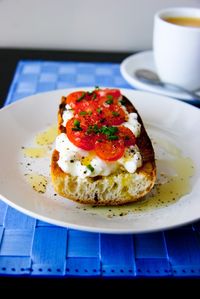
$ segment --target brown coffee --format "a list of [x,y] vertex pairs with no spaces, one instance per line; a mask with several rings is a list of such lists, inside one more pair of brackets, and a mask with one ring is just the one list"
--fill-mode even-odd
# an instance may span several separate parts
[[200,27],[200,18],[188,17],[167,17],[165,18],[164,19],[164,20],[170,23],[182,26],[193,27]]

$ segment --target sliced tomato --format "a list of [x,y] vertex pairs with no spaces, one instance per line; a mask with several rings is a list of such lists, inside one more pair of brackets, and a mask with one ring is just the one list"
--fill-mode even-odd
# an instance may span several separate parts
[[115,161],[119,159],[123,156],[124,152],[125,149],[123,140],[119,139],[120,140],[114,140],[112,141],[104,139],[97,139],[95,143],[95,151],[98,157],[106,161]]
[[[80,120],[76,118],[69,119],[66,125],[66,133],[69,140],[76,146],[82,149],[89,151],[94,149],[95,143],[95,135],[93,134],[88,134],[87,131],[87,126],[84,125]],[[80,125],[76,126],[77,121],[78,121]]]
[[120,138],[121,139],[123,140],[125,147],[129,147],[129,146],[137,144],[136,143],[136,138],[132,131],[128,128],[124,126],[119,126],[118,129],[118,134]]

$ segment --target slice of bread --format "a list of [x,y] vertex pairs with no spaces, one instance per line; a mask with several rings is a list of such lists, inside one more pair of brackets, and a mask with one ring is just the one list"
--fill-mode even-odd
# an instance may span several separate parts
[[[148,136],[141,118],[137,111],[130,101],[123,95],[123,103],[125,106],[128,113],[135,112],[138,116],[138,120],[141,125],[141,131],[140,135],[137,139],[137,145],[139,148],[142,158],[142,166],[136,170],[136,172],[132,174],[124,170],[120,170],[107,176],[101,176],[80,178],[76,176],[73,176],[69,173],[64,173],[59,167],[57,162],[59,158],[59,152],[55,150],[53,151],[51,165],[51,175],[53,184],[56,191],[59,195],[80,203],[95,205],[120,205],[138,200],[144,196],[153,188],[156,178],[156,169],[154,152],[150,138]],[[65,108],[66,98],[62,97],[58,113],[58,133],[66,133],[66,129],[62,125],[63,120],[62,115]]]

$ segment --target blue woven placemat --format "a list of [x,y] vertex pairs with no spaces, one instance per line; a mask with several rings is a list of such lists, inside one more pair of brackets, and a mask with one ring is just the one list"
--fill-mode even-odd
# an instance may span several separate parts
[[[200,277],[200,223],[164,232],[134,235],[108,235],[76,231],[51,225],[24,215],[0,201],[0,275],[24,276],[97,277],[119,277],[123,278],[150,277]],[[26,96],[40,92],[63,88],[98,85],[103,86],[130,87],[120,75],[119,64],[111,63],[54,62],[38,61],[20,61],[16,70],[6,102],[8,104]]]

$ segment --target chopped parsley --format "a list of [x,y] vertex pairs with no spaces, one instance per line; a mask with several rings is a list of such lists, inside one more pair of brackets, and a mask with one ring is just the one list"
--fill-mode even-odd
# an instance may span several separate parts
[[92,172],[94,171],[94,167],[90,164],[89,163],[86,167]]
[[92,111],[81,111],[80,110],[79,115],[84,116],[88,115],[91,116],[92,115]]
[[79,115],[87,115],[87,112],[85,111],[80,111]]
[[74,131],[82,131],[82,128],[80,126],[80,121],[76,119],[74,121],[74,127],[71,129]]
[[82,94],[76,101],[79,102],[85,97],[86,93],[84,91]]
[[95,86],[95,89],[98,90],[99,88],[99,86]]
[[89,126],[88,131],[86,132],[90,133],[94,133],[96,134],[100,133],[106,135],[108,140],[117,140],[120,138],[115,134],[118,133],[118,128],[113,126],[104,126],[99,128],[97,125],[93,125],[95,126]]
[[104,134],[109,136],[113,135],[118,132],[118,128],[113,126],[102,126],[104,127],[100,128],[100,132]]
[[118,128],[113,126],[107,127],[109,126],[103,126],[101,129],[101,133],[105,134],[106,135],[107,135],[108,140],[112,141],[113,140],[117,140],[120,138],[116,135],[114,135],[118,132]]
[[94,133],[98,133],[99,131],[99,129],[97,125],[95,124],[93,127],[93,129]]
[[92,96],[92,100],[95,100],[97,96],[97,94],[93,92]]
[[108,94],[107,97],[109,100],[113,100],[113,96]]
[[113,126],[103,126],[99,128],[96,124],[94,126],[90,125],[87,130],[88,135],[89,134],[93,134],[92,133],[96,134],[100,133],[106,135],[109,141],[110,140],[117,140],[120,138],[115,134],[118,133],[118,128]]
[[[110,105],[113,104],[113,99],[109,99],[104,102]],[[108,97],[108,96],[107,95],[107,97]]]
[[97,125],[96,124],[94,125],[89,125],[88,129],[87,130],[88,135],[89,134],[93,133],[98,134],[99,133],[99,129]]
[[113,116],[117,116],[116,117],[120,115],[118,112],[114,111],[112,113]]
[[114,135],[110,135],[109,137],[108,135],[108,140],[112,140],[110,141],[114,140],[118,140],[120,138],[118,136]]

